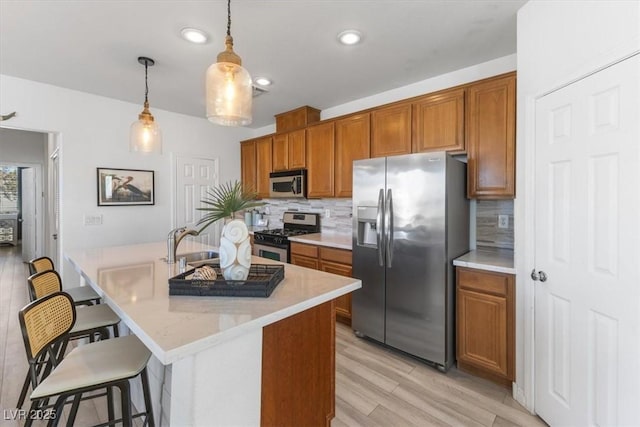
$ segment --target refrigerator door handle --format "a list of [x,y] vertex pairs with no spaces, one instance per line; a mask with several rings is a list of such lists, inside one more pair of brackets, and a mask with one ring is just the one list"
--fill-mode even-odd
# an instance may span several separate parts
[[376,219],[376,235],[378,252],[378,256],[379,266],[383,267],[384,263],[384,248],[382,242],[382,238],[383,218],[382,218],[384,207],[384,190],[380,188],[379,192],[377,212]]
[[388,189],[387,193],[385,221],[386,241],[386,249],[387,267],[390,268],[392,267],[393,255],[393,214],[392,189]]

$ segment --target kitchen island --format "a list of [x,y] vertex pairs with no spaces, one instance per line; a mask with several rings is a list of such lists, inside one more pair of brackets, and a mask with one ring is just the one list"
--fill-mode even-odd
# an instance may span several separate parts
[[[267,425],[329,425],[334,413],[335,340],[334,299],[362,287],[359,280],[285,264],[285,278],[268,298],[168,296],[168,279],[179,273],[177,264],[169,265],[160,259],[166,255],[166,243],[157,243],[69,251],[65,256],[88,285],[92,286],[121,318],[125,324],[153,353],[150,370],[153,388],[154,413],[158,425],[161,418],[172,426],[201,425],[213,426],[220,425],[250,426]],[[178,256],[212,248],[185,240],[181,245]],[[252,263],[273,264],[270,260],[254,257]]]

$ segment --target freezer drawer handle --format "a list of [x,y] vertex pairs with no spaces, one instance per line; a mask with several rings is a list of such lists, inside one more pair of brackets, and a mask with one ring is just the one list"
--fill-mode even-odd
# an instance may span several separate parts
[[387,267],[390,268],[392,267],[393,253],[393,214],[392,189],[388,189],[387,193],[386,208],[385,228],[386,234],[386,241]]
[[377,212],[376,219],[376,234],[377,242],[378,256],[379,266],[383,267],[384,259],[384,250],[382,242],[382,230],[383,226],[382,221],[382,214],[384,207],[384,190],[380,188],[379,193]]

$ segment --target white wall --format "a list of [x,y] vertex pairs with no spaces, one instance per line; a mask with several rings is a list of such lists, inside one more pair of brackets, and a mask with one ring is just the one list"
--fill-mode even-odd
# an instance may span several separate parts
[[[243,128],[225,128],[214,125],[203,118],[192,117],[156,109],[151,104],[151,109],[163,133],[163,155],[148,155],[129,152],[129,127],[141,110],[143,106],[4,75],[0,75],[0,111],[18,111],[18,116],[5,124],[16,128],[57,133],[60,141],[61,193],[61,253],[68,249],[127,244],[164,240],[172,224],[172,182],[173,176],[170,152],[220,159],[220,182],[240,178],[240,153],[238,141],[251,137],[251,130]],[[155,171],[156,206],[112,207],[97,207],[96,167],[143,169]],[[84,214],[99,214],[103,216],[103,226],[83,226]],[[64,280],[77,281],[71,267],[64,264]]]
[[0,163],[35,163],[42,164],[46,168],[45,156],[46,158],[46,145],[48,138],[47,134],[36,132],[28,132],[11,129],[0,128]]
[[529,278],[529,273],[534,266],[534,240],[533,217],[534,207],[533,190],[535,98],[559,87],[640,49],[640,1],[545,1],[531,0],[518,11],[517,38],[517,67],[518,73],[516,194],[514,209],[515,222],[519,225],[515,228],[516,297],[516,399],[533,410],[533,283]]

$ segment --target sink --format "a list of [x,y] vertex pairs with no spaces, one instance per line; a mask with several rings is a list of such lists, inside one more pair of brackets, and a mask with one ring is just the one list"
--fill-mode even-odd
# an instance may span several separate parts
[[[205,251],[186,254],[180,254],[176,255],[176,263],[179,263],[180,259],[185,258],[187,264],[194,266],[199,266],[211,260],[218,260],[219,256],[218,252],[211,250]],[[166,256],[162,260],[166,261]]]

